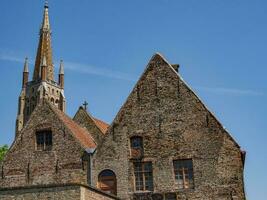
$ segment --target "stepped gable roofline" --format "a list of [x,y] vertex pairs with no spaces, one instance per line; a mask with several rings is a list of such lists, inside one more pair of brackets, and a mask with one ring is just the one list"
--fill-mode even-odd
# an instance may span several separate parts
[[79,112],[83,112],[89,121],[90,118],[93,122],[94,122],[96,126],[104,136],[106,134],[109,126],[110,125],[105,122],[101,120],[94,117],[89,113],[81,106],[80,106],[74,117],[75,119],[75,117]]
[[122,114],[122,110],[124,110],[124,108],[130,97],[134,92],[135,89],[139,83],[143,78],[146,73],[147,73],[148,69],[152,63],[158,59],[159,59],[165,62],[168,66],[177,76],[185,85],[199,101],[207,111],[216,121],[219,125],[225,132],[226,134],[235,145],[236,147],[240,149],[241,148],[239,145],[227,130],[221,123],[217,118],[207,107],[194,91],[184,80],[181,76],[164,57],[161,53],[157,52],[152,56],[145,69],[131,91],[123,105],[121,107],[119,111],[108,128],[107,133],[111,131],[112,127],[117,124],[117,119],[120,118],[121,114]]

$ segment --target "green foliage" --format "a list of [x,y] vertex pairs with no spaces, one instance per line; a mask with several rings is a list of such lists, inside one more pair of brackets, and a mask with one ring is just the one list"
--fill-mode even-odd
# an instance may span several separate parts
[[5,146],[0,146],[0,163],[2,161],[4,157],[8,150],[8,145],[3,145]]

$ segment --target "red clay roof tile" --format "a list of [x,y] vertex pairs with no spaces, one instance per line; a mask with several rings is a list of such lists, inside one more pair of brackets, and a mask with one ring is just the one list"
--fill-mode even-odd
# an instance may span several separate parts
[[[78,140],[84,148],[96,148],[96,144],[93,138],[87,130],[87,129],[81,127],[69,117],[63,112],[58,109],[54,108],[53,109],[57,114],[63,122],[67,127],[73,134]],[[51,107],[53,107],[52,105]]]
[[108,130],[109,124],[108,124],[105,122],[96,118],[93,118],[95,122],[95,123],[102,132],[104,134],[106,134],[107,130]]

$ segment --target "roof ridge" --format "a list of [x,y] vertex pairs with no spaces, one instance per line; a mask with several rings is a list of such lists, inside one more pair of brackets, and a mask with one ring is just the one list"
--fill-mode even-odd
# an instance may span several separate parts
[[[48,104],[51,109],[52,109],[62,122],[69,130],[84,148],[94,148],[96,147],[96,143],[91,134],[87,129],[81,126],[77,123],[65,113],[52,105],[46,100],[45,100]],[[65,117],[68,121],[66,121],[61,117]],[[71,127],[71,123],[76,127]],[[80,131],[78,130],[76,129],[80,129]]]
[[[79,110],[82,110],[86,115],[86,117],[89,117],[95,124],[98,129],[105,135],[107,132],[107,130],[110,125],[102,120],[99,119],[93,116],[89,113],[81,106],[76,114],[75,115],[79,112]],[[100,126],[102,125],[101,124],[103,125],[106,127]],[[100,123],[101,123],[100,125],[99,123]],[[74,117],[75,119],[75,116]]]
[[113,119],[107,131],[108,132],[111,127],[115,124],[122,111],[129,99],[134,90],[137,86],[140,81],[147,71],[150,66],[151,62],[157,57],[155,56],[159,56],[170,68],[178,77],[193,94],[199,101],[204,107],[218,123],[221,127],[227,134],[237,147],[240,148],[239,144],[238,144],[232,136],[222,124],[218,119],[213,112],[211,112],[209,108],[205,105],[201,99],[187,83],[177,71],[175,71],[175,70],[167,60],[167,59],[158,52],[156,52],[151,58],[146,66],[146,67],[143,72],[139,78],[128,96]]

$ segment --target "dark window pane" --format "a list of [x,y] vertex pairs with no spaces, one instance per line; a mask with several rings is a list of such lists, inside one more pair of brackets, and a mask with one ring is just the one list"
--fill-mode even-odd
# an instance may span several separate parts
[[131,148],[142,148],[142,137],[132,137],[131,140]]
[[50,131],[44,130],[46,131],[38,131],[36,134],[36,138],[37,150],[51,150],[52,146],[52,132]]
[[189,188],[193,188],[194,187],[193,178],[193,166],[191,158],[186,160],[177,160],[173,161],[174,168],[175,178],[178,184],[178,188],[183,189]]
[[46,132],[45,135],[45,142],[46,148],[50,148],[52,145],[52,133],[50,132]]
[[145,190],[149,191],[153,191],[153,180],[152,167],[152,163],[150,162],[141,162],[139,163],[134,163],[134,167],[135,181],[136,191],[145,191]]

